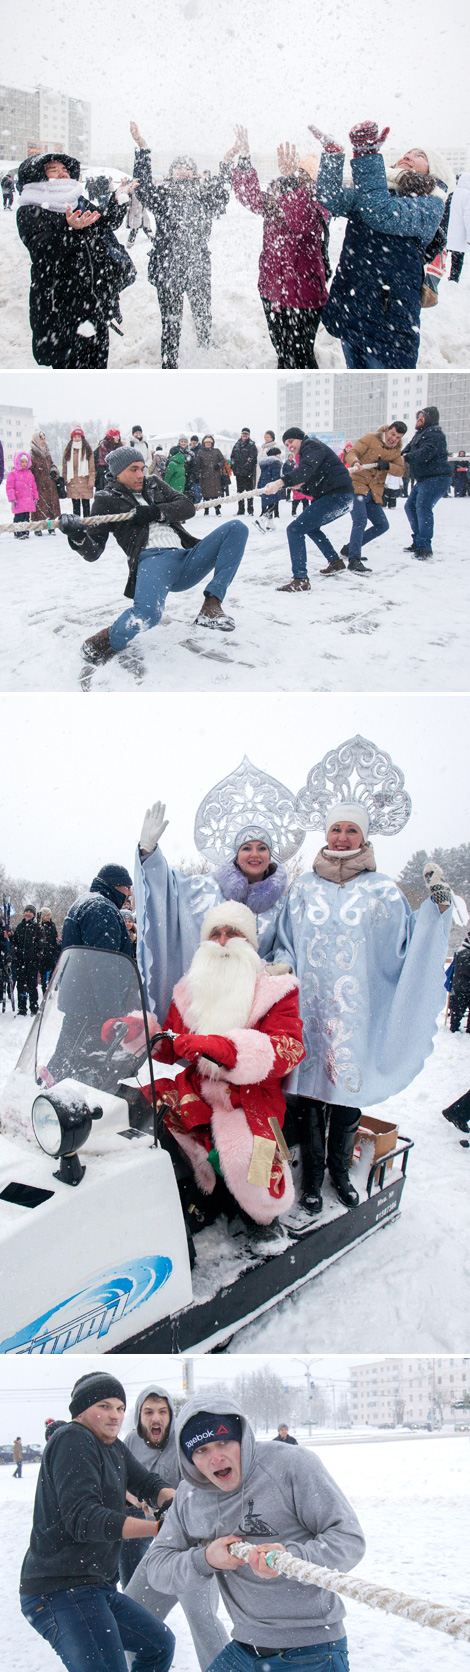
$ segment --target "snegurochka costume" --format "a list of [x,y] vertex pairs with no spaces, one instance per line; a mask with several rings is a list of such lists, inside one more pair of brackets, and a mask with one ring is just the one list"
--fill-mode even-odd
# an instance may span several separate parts
[[411,799],[404,789],[404,775],[376,745],[358,734],[331,751],[311,770],[297,798],[298,817],[311,829],[330,830],[336,819],[357,823],[364,837],[358,850],[340,853],[321,847],[310,872],[302,875],[289,891],[277,926],[275,959],[290,961],[299,979],[305,1059],[289,1078],[288,1091],[297,1097],[297,1112],[302,1117],[303,1204],[313,1212],[322,1211],[321,1188],[325,1164],[325,1122],[330,1118],[327,1165],[343,1205],[354,1206],[359,1199],[349,1180],[349,1164],[362,1106],[381,1103],[411,1083],[432,1051],[437,1017],[444,1001],[444,962],[452,914],[449,889],[439,889],[414,912],[395,881],[377,870],[370,835],[393,836],[403,828],[411,813]]
[[[136,861],[135,892],[138,932],[138,959],[146,992],[148,1006],[160,1019],[166,1016],[175,985],[187,971],[199,944],[201,924],[207,912],[226,899],[248,905],[256,918],[259,954],[263,959],[272,960],[277,924],[288,885],[285,862],[296,854],[304,840],[305,826],[297,811],[295,797],[288,788],[252,764],[245,756],[237,769],[208,792],[195,815],[194,840],[202,859],[214,867],[212,874],[187,875],[169,866],[160,848],[158,840],[166,827],[163,809],[159,803],[145,817]],[[243,842],[261,840],[269,847],[270,863],[263,879],[251,883],[237,866],[237,855]]]

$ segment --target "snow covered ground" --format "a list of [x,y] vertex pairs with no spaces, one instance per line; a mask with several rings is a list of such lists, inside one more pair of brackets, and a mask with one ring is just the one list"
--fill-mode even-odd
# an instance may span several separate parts
[[[209,351],[198,346],[189,306],[185,303],[179,363],[181,367],[207,369],[276,367],[277,361],[268,333],[258,290],[258,261],[262,238],[262,219],[241,208],[232,194],[226,216],[214,223],[211,237],[213,336]],[[0,213],[0,254],[3,277],[0,298],[0,364],[14,369],[33,366],[28,306],[30,274],[30,258],[16,231],[16,213]],[[122,293],[123,339],[111,331],[110,368],[160,367],[160,316],[155,288],[148,283],[147,268],[149,245],[143,233],[139,233],[131,255],[139,273],[134,285]],[[467,259],[459,284],[441,281],[438,307],[423,312],[419,365],[435,369],[470,365],[470,263]],[[316,352],[320,368],[345,368],[340,343],[320,327]],[[346,223],[338,219],[332,224],[330,256],[333,269],[340,255]],[[125,225],[119,240],[125,244],[128,234]],[[96,165],[92,172],[106,172],[106,165]],[[15,212],[20,200],[15,196]]]
[[[20,542],[8,533],[0,537],[3,609],[9,623],[0,647],[0,688],[6,691],[79,690],[81,686],[94,691],[162,690],[399,691],[467,690],[468,684],[468,643],[470,500],[443,499],[435,510],[434,559],[420,564],[402,551],[412,538],[401,498],[390,515],[390,532],[365,550],[373,572],[365,577],[344,571],[326,580],[319,575],[325,561],[310,541],[306,541],[312,593],[292,595],[275,590],[292,577],[286,535],[291,505],[281,503],[279,520],[263,533],[250,518],[250,535],[241,567],[227,597],[227,611],[235,617],[236,629],[230,635],[193,626],[202,599],[202,586],[182,594],[169,594],[161,625],[134,640],[132,648],[104,667],[87,671],[80,649],[83,639],[111,622],[124,609],[123,594],[127,570],[124,556],[112,536],[99,563],[85,565],[60,533]],[[349,513],[328,529],[337,552],[350,536]],[[190,528],[202,538],[214,528],[216,519],[199,511]],[[0,523],[11,521],[4,488],[0,502]],[[236,504],[223,505],[224,518],[235,515]]]
[[[465,1496],[469,1445],[468,1438],[449,1439],[382,1442],[380,1450],[367,1444],[315,1445],[318,1455],[353,1503],[365,1532],[368,1550],[357,1573],[364,1577],[468,1612],[468,1509]],[[18,1604],[17,1589],[20,1566],[29,1538],[37,1465],[26,1465],[21,1482],[13,1480],[11,1465],[0,1468],[0,1602],[4,1664],[13,1672],[51,1672],[58,1666],[55,1655],[22,1618]],[[348,1601],[347,1618],[351,1672],[375,1672],[378,1666],[397,1672],[469,1672],[470,1646],[428,1629]],[[199,1672],[185,1616],[178,1607],[168,1619],[176,1635],[174,1672]]]
[[[230,1353],[278,1353],[315,1348],[315,1352],[451,1352],[468,1350],[467,1298],[470,1278],[470,1240],[468,1210],[470,1151],[461,1147],[459,1131],[443,1119],[441,1111],[468,1088],[470,1076],[470,1036],[462,1032],[452,1036],[441,1020],[434,1053],[410,1088],[370,1112],[398,1122],[400,1135],[413,1139],[399,1219],[379,1230],[311,1281],[233,1337]],[[6,1012],[0,1019],[0,1074],[2,1083],[12,1069],[28,1031],[29,1021]]]

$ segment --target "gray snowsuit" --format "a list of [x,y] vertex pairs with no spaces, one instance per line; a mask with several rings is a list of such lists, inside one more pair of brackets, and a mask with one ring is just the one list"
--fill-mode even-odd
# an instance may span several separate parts
[[[228,1640],[226,1631],[217,1615],[219,1596],[215,1575],[208,1586],[201,1586],[197,1577],[190,1575],[187,1583],[176,1587],[173,1594],[155,1589],[147,1571],[147,1559],[156,1542],[151,1540],[144,1546],[142,1539],[122,1545],[126,1556],[126,1544],[136,1542],[137,1565],[129,1581],[125,1586],[124,1568],[121,1574],[121,1583],[127,1595],[148,1609],[150,1613],[163,1621],[179,1601],[188,1621],[201,1671],[205,1671],[225,1646]],[[152,1382],[139,1394],[135,1404],[133,1429],[125,1436],[124,1443],[134,1458],[150,1471],[154,1472],[170,1486],[176,1487],[181,1477],[173,1405],[169,1393]],[[151,1448],[140,1431],[140,1412],[145,1399],[152,1394],[166,1400],[170,1410],[170,1428],[163,1447]]]
[[[147,1571],[152,1583],[173,1591],[196,1579],[202,1594],[212,1582],[212,1571],[206,1560],[205,1548],[211,1540],[232,1533],[256,1544],[270,1537],[283,1543],[290,1553],[326,1567],[349,1571],[364,1555],[365,1543],[360,1525],[348,1501],[315,1454],[304,1449],[257,1442],[251,1427],[238,1406],[225,1395],[208,1395],[188,1400],[177,1418],[176,1431],[182,1480],[159,1535],[153,1544],[147,1560]],[[279,1650],[336,1642],[344,1637],[344,1608],[338,1594],[282,1578],[273,1584],[255,1575],[247,1565],[233,1570],[218,1571],[217,1578],[223,1600],[233,1622],[232,1638],[237,1642]],[[189,1418],[208,1407],[217,1414],[237,1414],[242,1420],[241,1460],[243,1477],[239,1489],[225,1493],[211,1484],[186,1457],[181,1446],[181,1432]]]

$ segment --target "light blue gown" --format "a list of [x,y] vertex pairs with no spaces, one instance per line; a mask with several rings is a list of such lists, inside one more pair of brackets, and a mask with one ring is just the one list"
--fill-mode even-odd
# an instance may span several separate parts
[[[145,989],[147,1005],[162,1024],[165,1020],[175,984],[188,969],[200,942],[200,931],[203,919],[209,910],[222,902],[225,897],[214,875],[187,875],[171,868],[158,848],[142,862],[137,851],[135,871],[135,894],[138,931],[138,962]],[[284,895],[267,911],[257,915],[258,949],[262,958],[272,961],[277,922],[284,900]]]
[[432,1050],[437,1016],[445,1001],[444,961],[452,915],[451,907],[443,915],[429,898],[414,913],[396,884],[384,874],[365,872],[342,885],[322,879],[314,872],[303,875],[291,888],[279,919],[274,960],[288,960],[299,978],[305,1059],[285,1085],[289,1091],[334,1104],[365,1106],[382,1102],[408,1085],[416,1077]]

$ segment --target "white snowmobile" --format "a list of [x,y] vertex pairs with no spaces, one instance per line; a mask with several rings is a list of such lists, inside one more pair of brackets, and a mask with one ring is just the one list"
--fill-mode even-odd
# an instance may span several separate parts
[[[222,1216],[191,1239],[185,1217],[185,1158],[174,1167],[155,1093],[148,1018],[140,975],[134,960],[122,954],[78,947],[63,951],[19,1059],[0,1097],[0,1244],[4,1261],[0,1309],[0,1353],[178,1352],[193,1348],[210,1351],[224,1346],[235,1332],[398,1214],[411,1141],[400,1137],[395,1151],[367,1164],[358,1207],[347,1211],[326,1187],[323,1216],[312,1224],[298,1207],[285,1218],[283,1241],[250,1249],[242,1222],[237,1237]],[[86,1166],[78,1157],[86,1144]],[[151,1102],[142,1092],[150,1085]]]

